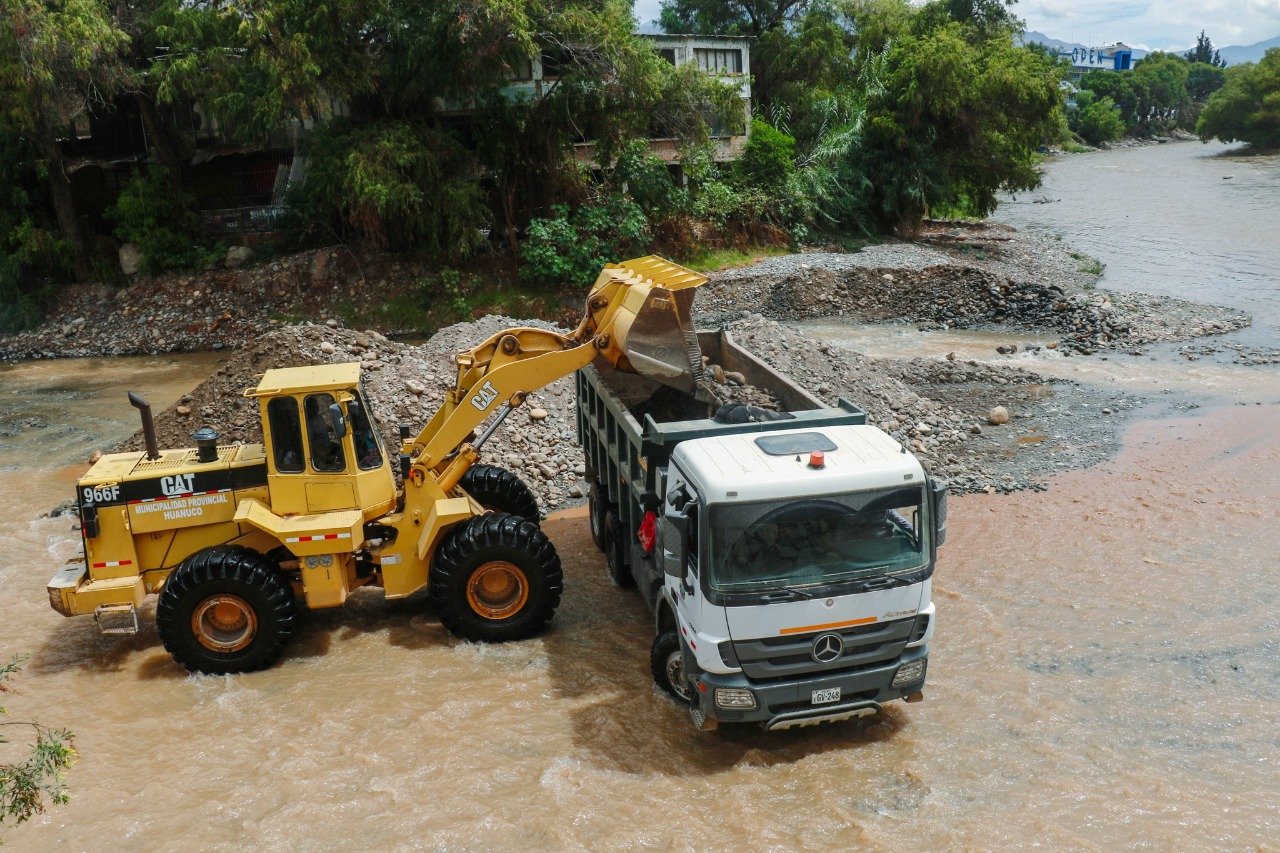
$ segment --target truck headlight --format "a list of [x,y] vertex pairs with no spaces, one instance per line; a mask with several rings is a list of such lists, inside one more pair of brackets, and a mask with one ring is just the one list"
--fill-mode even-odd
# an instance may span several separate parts
[[902,665],[898,670],[891,683],[892,688],[897,688],[923,680],[925,673],[927,659],[922,658]]
[[714,700],[716,707],[730,709],[751,709],[756,707],[756,701],[753,693],[749,689],[733,688],[717,688],[714,692]]

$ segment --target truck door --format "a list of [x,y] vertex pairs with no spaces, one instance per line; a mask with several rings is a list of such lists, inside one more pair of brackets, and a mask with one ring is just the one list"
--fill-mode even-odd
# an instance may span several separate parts
[[675,581],[673,596],[682,625],[696,626],[698,617],[699,545],[700,504],[698,494],[677,467],[673,466],[668,470],[666,498],[664,502],[662,549],[663,572]]

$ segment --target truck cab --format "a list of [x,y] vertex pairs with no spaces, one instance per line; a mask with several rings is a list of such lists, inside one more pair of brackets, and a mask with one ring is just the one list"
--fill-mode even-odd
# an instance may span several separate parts
[[931,583],[937,548],[945,536],[945,486],[930,481],[917,459],[881,430],[864,424],[716,436],[683,442],[674,449],[666,474],[655,552],[663,574],[662,599],[680,640],[678,663],[672,648],[672,679],[684,681],[696,721],[757,722],[770,730],[873,714],[887,701],[917,698],[922,689],[934,624]]

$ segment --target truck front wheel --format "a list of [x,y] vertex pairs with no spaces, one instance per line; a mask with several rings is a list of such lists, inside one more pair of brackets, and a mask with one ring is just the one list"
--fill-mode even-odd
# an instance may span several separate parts
[[665,631],[656,637],[651,647],[651,671],[656,684],[667,693],[686,705],[692,703],[694,699],[692,686],[686,676],[680,637],[675,631]]
[[456,636],[468,640],[494,642],[525,639],[539,633],[553,616],[563,591],[563,575],[560,560],[551,542],[537,526],[526,520],[506,513],[492,513],[470,519],[449,530],[436,552],[429,585],[431,601],[443,625]]
[[157,631],[164,645],[176,661],[189,670],[212,674],[246,672],[264,669],[276,662],[292,635],[296,614],[294,596],[288,583],[263,555],[238,545],[203,549],[187,558],[169,575],[160,593],[156,611]]
[[464,473],[459,484],[470,496],[487,509],[521,517],[537,525],[541,521],[537,500],[529,486],[514,473],[500,467],[484,464],[474,464]]

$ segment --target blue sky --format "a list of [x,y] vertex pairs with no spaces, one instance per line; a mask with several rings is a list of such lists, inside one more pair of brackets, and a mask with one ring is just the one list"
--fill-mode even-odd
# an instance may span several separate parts
[[[1153,49],[1187,48],[1203,28],[1218,46],[1251,44],[1280,35],[1280,0],[1022,0],[1014,9],[1027,23],[1029,29],[1042,32],[1055,38],[1092,44],[1106,44],[1122,41],[1132,46]],[[657,17],[660,0],[635,0],[636,17],[644,24]]]

